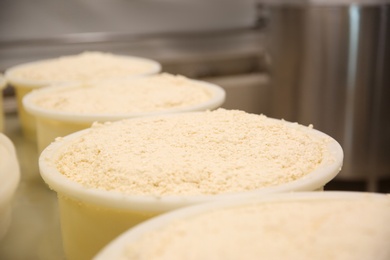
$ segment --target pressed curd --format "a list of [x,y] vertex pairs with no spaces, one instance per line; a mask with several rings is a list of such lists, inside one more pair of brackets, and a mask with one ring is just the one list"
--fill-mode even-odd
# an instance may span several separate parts
[[109,79],[150,75],[160,72],[162,66],[156,61],[143,58],[102,52],[90,51],[45,60],[41,60],[17,65],[7,69],[5,73],[7,80],[15,89],[18,105],[18,111],[24,136],[31,140],[36,140],[36,128],[34,118],[25,111],[22,102],[23,97],[32,90],[60,83],[95,81]]
[[67,135],[71,133],[91,126],[93,122],[113,121],[125,118],[190,111],[199,111],[218,108],[225,100],[225,92],[221,87],[204,81],[193,80],[183,76],[163,73],[145,77],[110,80],[61,86],[55,85],[35,91],[26,95],[23,101],[25,109],[35,117],[37,128],[37,136],[39,151],[41,151],[57,137]]
[[219,259],[279,259],[326,260],[330,259],[355,260],[375,259],[380,260],[390,259],[390,249],[387,244],[390,239],[390,229],[387,224],[390,214],[390,196],[366,193],[342,192],[325,192],[321,193],[305,192],[298,192],[294,194],[282,194],[252,201],[244,200],[234,202],[205,204],[197,207],[192,206],[154,219],[128,231],[109,245],[95,260],[122,259],[140,260]]
[[228,200],[239,197],[250,198],[264,194],[305,190],[319,190],[341,170],[343,153],[339,144],[329,136],[310,127],[236,110],[217,109],[212,111],[193,112],[133,118],[114,122],[98,123],[87,129],[59,138],[45,149],[40,155],[40,169],[41,175],[47,184],[58,193],[64,247],[68,259],[89,259],[111,240],[129,228],[149,218],[165,212],[185,206],[217,200]]
[[246,113],[241,111],[219,109],[213,112],[191,113],[167,117],[160,117],[126,120],[115,123],[95,126],[66,147],[57,163],[57,169],[68,178],[88,188],[119,191],[131,195],[151,195],[155,196],[174,195],[206,195],[253,190],[287,183],[301,178],[315,170],[329,156],[328,147],[331,138],[314,136],[310,133],[311,127],[290,124],[283,121],[270,119],[265,116]]
[[37,84],[41,82],[51,83],[62,82],[75,82],[123,77],[134,75],[141,75],[158,72],[161,66],[156,62],[152,60],[136,57],[100,52],[84,52],[79,54],[63,56],[56,58],[39,61],[35,62],[27,63],[13,67],[6,71],[6,76],[13,81],[28,82],[36,82]]
[[80,115],[112,114],[153,113],[175,109],[188,109],[194,106],[203,104],[209,101],[215,97],[215,92],[213,88],[209,88],[210,84],[206,84],[206,82],[192,80],[184,76],[165,73],[133,79],[109,80],[58,88],[49,90],[45,89],[39,92],[35,92],[34,96],[30,101],[36,108],[49,111],[57,111],[61,113],[74,113],[75,116]]

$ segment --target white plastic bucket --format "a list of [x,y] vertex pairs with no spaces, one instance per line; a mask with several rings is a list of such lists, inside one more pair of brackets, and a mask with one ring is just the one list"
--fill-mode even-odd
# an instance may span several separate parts
[[[328,259],[336,254],[343,259],[388,259],[390,252],[386,242],[390,237],[390,230],[385,221],[390,215],[390,198],[384,194],[359,192],[331,192],[301,192],[276,194],[250,199],[239,199],[227,201],[222,201],[187,207],[156,217],[128,230],[115,239],[92,259],[98,260],[121,259],[132,259],[135,255],[141,259],[146,254],[152,255],[159,251],[158,259],[166,259],[168,254],[170,259],[188,259],[195,256],[199,259],[219,259],[224,259],[226,255],[236,259],[238,254],[246,259]],[[376,212],[368,213],[366,208],[372,205]],[[358,239],[368,239],[370,243],[362,242]]]
[[[83,111],[75,112],[61,111],[56,109],[44,108],[35,103],[34,101],[51,93],[59,93],[65,91],[72,93],[83,88],[84,84],[72,84],[61,86],[54,85],[46,88],[34,91],[25,96],[23,100],[23,106],[28,113],[32,114],[36,121],[37,131],[37,141],[39,153],[58,137],[62,137],[72,133],[89,127],[95,122],[116,121],[122,119],[164,114],[199,111],[212,110],[221,106],[225,100],[225,92],[223,88],[217,85],[202,81],[189,79],[188,82],[199,87],[199,91],[206,91],[210,93],[210,99],[196,104],[185,106],[172,107],[154,111],[138,112],[124,112],[112,113],[89,111],[87,112]],[[135,85],[140,81],[148,80],[148,77],[141,78],[104,81],[110,84],[117,84]],[[108,95],[104,101],[90,99],[85,102],[100,104],[103,102],[109,103],[113,101],[110,98],[114,99],[124,94],[112,92],[114,93]],[[150,94],[151,97],[157,93],[161,92],[165,89],[161,86],[161,90],[156,88],[154,92]],[[98,92],[100,88],[90,84]],[[128,106],[131,107],[133,105],[129,102]],[[142,101],[140,102],[146,102],[150,100]]]
[[[46,60],[43,60],[17,65],[6,70],[5,75],[7,80],[15,89],[20,120],[24,136],[31,140],[36,140],[36,128],[33,116],[26,112],[21,101],[25,95],[35,89],[46,87],[53,84],[64,83],[74,83],[80,81],[75,79],[61,80],[50,79],[42,80],[34,80],[27,77],[22,77],[17,73],[21,70],[24,70],[30,68],[39,68],[43,64],[57,60],[55,59],[50,59]],[[161,65],[156,61],[149,59],[138,57],[119,55],[113,55],[119,58],[125,62],[127,61],[131,62],[136,61],[144,62],[150,65],[148,68],[143,71],[135,73],[130,71],[127,73],[120,76],[117,75],[113,78],[143,76],[155,74],[161,71]],[[98,70],[95,75],[97,76],[90,79],[83,79],[86,80],[93,80],[97,78]],[[67,58],[72,56],[63,56]],[[113,77],[107,77],[106,79],[112,78]]]
[[12,208],[12,204],[13,198],[19,183],[20,177],[20,171],[17,157],[14,145],[8,137],[1,133],[0,134],[0,240],[6,233],[8,229],[11,219]]
[[[325,134],[316,130],[307,128],[311,135],[328,138],[326,156],[314,171],[297,180],[271,187],[249,191],[226,194],[195,196],[132,196],[116,191],[107,191],[90,188],[86,188],[82,185],[71,180],[58,171],[56,163],[60,159],[61,151],[81,136],[88,133],[91,129],[86,129],[69,135],[50,144],[40,155],[39,164],[41,176],[51,189],[57,192],[59,202],[64,249],[68,259],[89,259],[106,244],[115,237],[129,228],[152,217],[168,211],[195,204],[220,200],[228,201],[235,198],[247,199],[273,193],[278,193],[300,191],[313,191],[322,190],[325,184],[334,178],[341,169],[343,158],[343,150],[336,141]],[[297,124],[290,123],[292,128],[297,127]],[[115,122],[109,125],[117,124]]]

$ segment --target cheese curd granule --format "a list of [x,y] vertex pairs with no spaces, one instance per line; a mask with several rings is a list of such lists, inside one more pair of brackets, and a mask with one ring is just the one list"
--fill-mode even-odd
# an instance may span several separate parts
[[384,260],[390,259],[390,249],[388,245],[390,238],[390,229],[388,223],[390,216],[390,197],[380,199],[345,199],[341,198],[329,200],[324,199],[303,201],[278,201],[271,203],[260,203],[215,210],[180,220],[174,221],[167,225],[143,235],[138,241],[127,244],[124,249],[122,260],[128,259],[137,260],[216,259],[258,259],[345,260],[365,260],[369,259]]
[[128,76],[134,74],[140,74],[149,71],[152,65],[149,61],[137,59],[127,58],[124,56],[101,52],[85,52],[75,55],[70,55],[48,60],[42,61],[36,64],[32,64],[18,69],[12,72],[13,77],[26,80],[38,81],[63,82],[80,81],[101,79]]
[[89,83],[85,83],[79,86],[63,88],[56,91],[44,92],[34,98],[33,103],[37,106],[51,111],[55,111],[82,114],[113,114],[142,113],[162,111],[177,108],[189,107],[207,102],[213,98],[213,93],[203,85],[205,83],[200,83],[179,75],[173,75],[166,73],[134,79],[117,80]]
[[285,122],[281,120],[270,119],[263,115],[250,114],[243,111],[220,109],[213,111],[179,114],[166,116],[137,118],[96,125],[62,149],[56,163],[57,170],[70,179],[88,188],[119,191],[126,194],[159,196],[170,195],[206,195],[253,190],[289,182],[303,177],[318,167],[325,155],[330,137],[322,138],[309,133],[310,127]]

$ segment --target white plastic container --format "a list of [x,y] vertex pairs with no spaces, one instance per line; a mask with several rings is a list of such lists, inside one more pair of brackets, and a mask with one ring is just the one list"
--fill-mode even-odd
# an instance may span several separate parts
[[6,233],[9,226],[11,220],[12,206],[12,201],[20,180],[20,171],[15,149],[14,145],[8,137],[1,133],[0,134],[0,241]]
[[3,94],[2,92],[3,90],[6,86],[6,82],[1,73],[0,75],[0,132],[3,132],[4,130],[4,115],[3,98]]
[[[106,244],[118,235],[133,226],[149,218],[174,209],[195,204],[220,200],[230,200],[236,198],[246,199],[272,193],[277,193],[299,191],[309,191],[322,190],[325,184],[335,177],[341,169],[343,158],[343,151],[339,144],[333,139],[321,132],[307,128],[310,137],[327,138],[325,154],[317,168],[300,179],[270,187],[248,191],[209,195],[187,195],[183,196],[177,195],[160,196],[152,195],[130,195],[114,190],[109,191],[100,189],[88,188],[77,182],[72,181],[58,170],[57,165],[64,158],[62,153],[77,140],[84,140],[79,137],[89,135],[93,128],[73,133],[50,144],[40,155],[39,164],[41,176],[51,189],[58,193],[64,250],[68,259],[89,259],[94,255]],[[112,133],[111,127],[126,121],[122,120],[108,125],[95,126],[99,129],[106,127],[108,132]],[[153,120],[154,116],[149,118],[127,119],[128,122]],[[132,135],[135,128],[130,125],[125,130]],[[159,116],[156,118],[167,117],[171,118],[183,116],[183,114],[165,116]],[[285,122],[291,125],[291,130],[298,127],[296,124]],[[82,165],[85,160],[75,155]],[[96,142],[93,146],[101,147],[99,142],[93,138]],[[119,158],[106,159],[109,163]],[[202,112],[187,113],[192,116]],[[103,155],[110,152],[103,151],[99,148]],[[128,164],[129,168],[135,167],[132,163]],[[83,151],[89,147],[79,148]],[[208,151],[204,151],[204,155],[208,155]],[[113,139],[109,137],[108,142]],[[149,127],[149,123],[144,124]],[[150,148],[145,147],[146,151]]]
[[[87,84],[73,84],[62,86],[55,85],[29,93],[23,100],[23,105],[26,111],[35,117],[37,129],[37,141],[39,153],[55,139],[89,127],[95,122],[115,121],[121,119],[182,112],[212,110],[222,105],[225,99],[225,92],[222,87],[207,82],[189,79],[181,76],[176,76],[164,73],[155,75],[130,79],[112,80]],[[50,104],[58,102],[70,102],[75,108],[45,107],[37,102],[45,98]],[[196,100],[193,96],[202,94],[202,99]],[[107,108],[99,111],[98,107]],[[178,81],[181,85],[176,87]],[[66,93],[66,99],[62,96]],[[146,87],[148,92],[143,91]],[[168,85],[157,85],[163,83]]]
[[[117,78],[150,75],[157,73],[161,71],[161,65],[156,61],[139,57],[120,55],[116,55],[108,53],[90,52],[81,53],[81,54],[59,57],[55,59],[42,60],[23,64],[12,67],[6,70],[5,75],[8,82],[15,88],[19,115],[24,136],[31,140],[36,140],[36,130],[34,118],[25,111],[22,102],[23,97],[32,90],[48,86],[52,84],[82,82],[88,80],[97,80]],[[136,67],[143,65],[141,70]],[[128,71],[122,67],[128,66]]]
[[388,244],[390,237],[390,229],[387,224],[390,213],[390,197],[383,194],[356,192],[334,192],[303,192],[276,194],[250,200],[244,199],[210,203],[183,208],[154,218],[128,230],[113,241],[94,257],[95,260],[124,259],[226,259],[226,255],[234,259],[300,259],[304,260],[315,259],[342,259],[346,260],[363,259],[372,259],[385,260],[390,258],[390,251]]

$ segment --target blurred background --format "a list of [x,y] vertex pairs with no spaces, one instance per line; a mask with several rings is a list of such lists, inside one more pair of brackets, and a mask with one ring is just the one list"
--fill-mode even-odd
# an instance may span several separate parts
[[[389,65],[390,61],[390,24],[389,1],[367,0],[354,1],[338,0],[305,0],[250,0],[204,1],[146,0],[140,1],[118,0],[1,0],[0,5],[0,73],[12,66],[31,61],[79,53],[88,50],[111,52],[119,54],[148,57],[159,61],[163,67],[163,71],[206,80],[221,85],[227,91],[227,100],[223,107],[231,109],[241,109],[245,111],[298,122],[306,125],[310,124],[338,140],[343,147],[345,154],[344,166],[339,176],[328,185],[327,189],[362,190],[390,192],[390,95]],[[7,88],[3,93],[6,114],[16,113],[16,105],[12,88]]]

